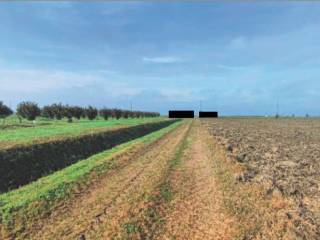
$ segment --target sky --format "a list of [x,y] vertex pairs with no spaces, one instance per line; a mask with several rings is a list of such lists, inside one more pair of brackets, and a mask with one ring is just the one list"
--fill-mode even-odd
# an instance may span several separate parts
[[41,106],[56,102],[72,105],[129,108],[131,102],[134,110],[156,111],[166,114],[169,109],[190,109],[198,111],[201,103],[202,110],[218,111],[223,115],[274,115],[276,111],[276,103],[279,102],[279,113],[285,115],[320,115],[320,2],[314,1],[277,2],[273,1],[213,1],[195,2],[144,1],[52,2],[46,1],[18,2],[0,2],[0,100],[13,108],[21,101],[35,101]]

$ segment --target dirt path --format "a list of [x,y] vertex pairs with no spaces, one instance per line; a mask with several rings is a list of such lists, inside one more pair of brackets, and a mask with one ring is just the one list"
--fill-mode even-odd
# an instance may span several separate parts
[[217,188],[213,173],[212,157],[209,152],[206,140],[203,135],[204,133],[200,126],[199,122],[196,121],[190,133],[188,146],[182,158],[180,163],[170,176],[169,183],[174,196],[163,213],[165,224],[161,233],[155,239],[179,239],[183,240],[192,239],[216,239],[232,239],[236,231],[232,226],[235,220],[224,214],[221,194]]
[[[52,218],[48,220],[43,228],[39,230],[30,237],[32,239],[111,239],[117,233],[122,231],[121,219],[126,216],[127,210],[135,204],[138,204],[140,199],[146,194],[151,191],[166,169],[169,160],[174,153],[177,146],[185,136],[188,126],[186,124],[163,138],[153,146],[121,169],[116,169],[108,173],[99,183],[95,185],[91,191],[75,199],[73,203],[58,210],[54,213]],[[101,228],[103,228],[103,232],[104,236],[98,236]]]
[[226,214],[223,209],[222,196],[215,182],[212,155],[209,150],[208,139],[203,136],[204,132],[198,120],[194,120],[190,129],[188,123],[161,139],[134,159],[127,159],[127,164],[110,172],[87,192],[81,195],[71,203],[60,208],[47,220],[45,225],[31,236],[30,239],[127,239],[174,239],[178,240],[197,239],[233,239],[237,231],[234,226],[235,220]]

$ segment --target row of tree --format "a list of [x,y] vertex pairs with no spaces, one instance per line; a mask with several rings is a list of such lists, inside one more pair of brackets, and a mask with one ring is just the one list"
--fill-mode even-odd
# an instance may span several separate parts
[[[87,118],[91,120],[95,120],[98,115],[107,120],[110,118],[114,118],[118,119],[123,118],[135,118],[154,117],[158,117],[161,115],[156,112],[151,112],[135,111],[123,110],[115,108],[113,109],[106,108],[98,109],[92,106],[84,107],[64,105],[60,103],[56,104],[48,105],[41,108],[34,102],[23,102],[17,105],[16,113],[19,117],[24,118],[28,120],[35,120],[39,116],[50,119],[55,119],[60,120],[63,118],[67,118],[71,122],[73,118],[80,120],[82,118]],[[5,118],[13,114],[13,111],[9,107],[5,105],[0,100],[0,118]]]

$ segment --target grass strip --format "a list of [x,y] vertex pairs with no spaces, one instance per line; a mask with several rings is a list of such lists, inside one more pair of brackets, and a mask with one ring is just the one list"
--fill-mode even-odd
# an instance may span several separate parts
[[151,118],[129,119],[123,119],[115,120],[117,119],[106,120],[82,121],[70,123],[64,122],[54,122],[50,124],[46,125],[42,125],[12,129],[0,129],[0,148],[7,148],[19,144],[33,144],[34,142],[38,142],[47,141],[58,137],[63,139],[63,137],[68,138],[78,136],[99,130],[103,129],[106,130],[118,127],[133,126],[146,123],[162,121],[166,118],[160,117],[158,118]]
[[189,134],[192,127],[192,123],[190,123],[187,131],[182,141],[178,146],[176,151],[172,159],[170,159],[168,168],[158,186],[155,187],[155,191],[149,195],[142,197],[147,199],[148,204],[146,205],[149,206],[138,213],[132,214],[132,219],[126,222],[122,226],[123,231],[121,239],[152,239],[162,231],[161,227],[164,223],[163,215],[161,217],[161,213],[166,204],[172,200],[174,193],[170,184],[170,175],[175,168],[179,165],[186,149],[189,147],[190,141]]
[[172,124],[174,120],[159,121],[141,124],[103,131],[103,129],[94,133],[87,134],[76,137],[72,137],[30,145],[26,145],[8,149],[4,151],[0,150],[0,193],[7,192],[34,181],[40,178],[51,174],[55,171],[60,170],[75,163],[80,160],[85,159],[93,155],[134,139],[143,136]]
[[142,144],[149,144],[163,136],[174,129],[183,122],[179,121],[167,127],[142,137],[120,145],[116,147],[93,156],[85,160],[80,161],[64,169],[46,177],[40,179],[19,189],[0,195],[0,228],[2,234],[7,235],[11,232],[17,232],[22,230],[33,221],[32,219],[41,217],[49,213],[52,208],[57,205],[58,202],[69,197],[73,193],[90,184],[90,173],[103,173],[112,168],[116,159],[112,159],[115,154],[118,153],[124,152],[137,145]]

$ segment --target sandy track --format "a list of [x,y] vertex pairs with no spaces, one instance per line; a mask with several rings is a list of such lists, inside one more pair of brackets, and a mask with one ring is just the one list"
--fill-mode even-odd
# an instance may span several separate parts
[[236,231],[232,226],[235,220],[225,214],[222,208],[222,196],[217,187],[214,177],[212,160],[205,137],[203,136],[204,132],[201,128],[199,122],[195,121],[189,137],[189,143],[179,164],[170,176],[169,183],[174,196],[168,205],[162,213],[165,224],[162,231],[155,239],[179,239],[183,240],[192,239],[232,239]]
[[121,168],[110,171],[106,176],[97,183],[86,193],[73,200],[73,203],[66,204],[55,212],[52,217],[47,220],[45,225],[30,236],[31,239],[107,239],[116,238],[118,233],[122,232],[122,226],[123,219],[128,215],[128,210],[138,204],[148,192],[151,192],[161,178],[167,168],[169,159],[173,156],[178,145],[184,137],[188,127],[184,125],[173,132],[169,134],[141,154],[135,159],[127,159],[129,163]]
[[235,219],[227,214],[223,206],[223,197],[217,185],[214,173],[213,156],[209,148],[208,139],[198,120],[194,120],[192,125],[185,124],[142,151],[120,160],[123,164],[109,172],[85,192],[80,194],[79,197],[59,208],[47,219],[43,227],[32,234],[30,239],[77,239],[81,240],[94,239],[173,239],[177,240],[200,239],[206,239],[225,240],[234,239],[237,234]]

